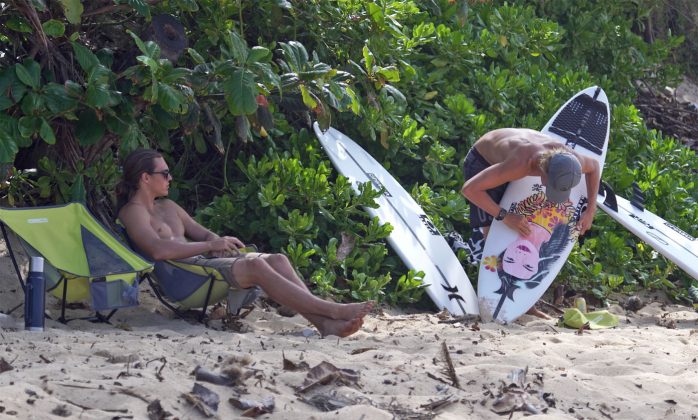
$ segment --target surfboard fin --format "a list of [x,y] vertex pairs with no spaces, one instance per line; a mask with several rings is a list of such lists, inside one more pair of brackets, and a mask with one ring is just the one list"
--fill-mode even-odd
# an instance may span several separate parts
[[632,185],[633,189],[633,195],[630,201],[632,206],[640,210],[640,211],[644,211],[644,206],[645,198],[643,190],[639,186],[635,181]]
[[609,184],[601,180],[599,191],[602,192],[605,197],[604,201],[604,205],[613,211],[618,212],[618,207],[615,193]]

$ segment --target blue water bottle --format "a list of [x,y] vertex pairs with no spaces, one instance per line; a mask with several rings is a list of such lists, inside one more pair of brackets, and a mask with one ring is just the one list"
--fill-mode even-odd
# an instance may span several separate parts
[[44,259],[41,257],[31,257],[29,276],[27,278],[25,294],[25,312],[24,316],[25,320],[25,330],[30,331],[44,331],[45,301],[45,282],[43,268],[44,270]]

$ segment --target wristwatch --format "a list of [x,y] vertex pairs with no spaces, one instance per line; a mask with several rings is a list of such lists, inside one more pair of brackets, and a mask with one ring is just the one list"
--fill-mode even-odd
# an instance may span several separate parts
[[508,213],[504,208],[501,208],[498,214],[494,219],[500,221],[504,219]]

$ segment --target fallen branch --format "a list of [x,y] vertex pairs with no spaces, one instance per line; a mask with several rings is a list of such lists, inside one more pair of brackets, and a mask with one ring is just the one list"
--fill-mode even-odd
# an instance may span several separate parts
[[446,341],[442,341],[442,350],[447,366],[447,371],[448,375],[452,382],[453,386],[459,389],[462,389],[459,382],[450,354],[447,347]]

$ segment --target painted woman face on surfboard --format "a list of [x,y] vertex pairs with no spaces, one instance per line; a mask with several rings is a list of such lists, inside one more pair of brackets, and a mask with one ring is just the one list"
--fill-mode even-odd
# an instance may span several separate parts
[[502,262],[503,270],[507,273],[519,279],[530,279],[533,275],[537,273],[540,257],[540,248],[542,244],[550,239],[550,232],[537,224],[529,222],[530,232],[527,236],[520,236],[505,249]]

